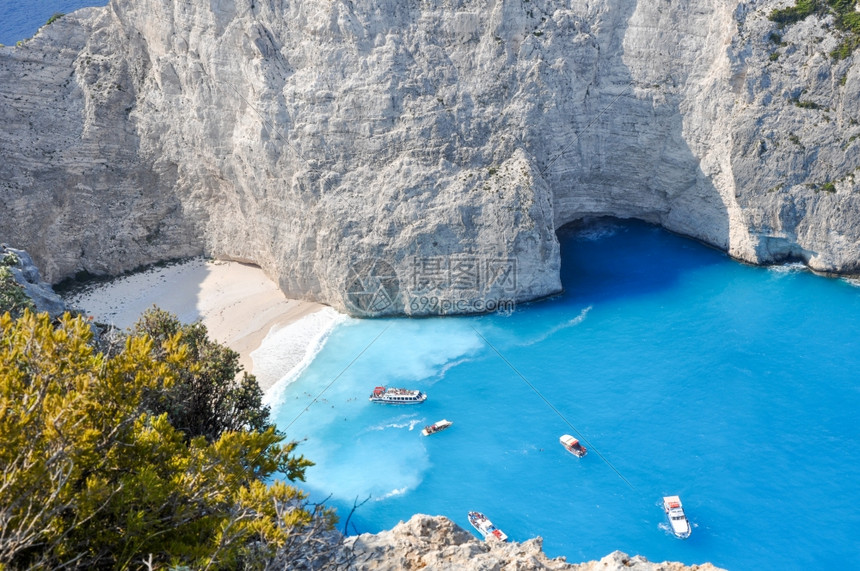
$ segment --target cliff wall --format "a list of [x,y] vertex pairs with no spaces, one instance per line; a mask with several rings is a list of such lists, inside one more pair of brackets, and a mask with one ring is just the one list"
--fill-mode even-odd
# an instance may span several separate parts
[[828,54],[840,41],[829,17],[814,16],[783,31],[780,45],[769,39],[776,26],[766,16],[787,1],[696,0],[691,2],[503,0],[234,0],[112,0],[107,7],[82,10],[54,22],[22,46],[0,48],[0,238],[29,250],[48,279],[54,282],[78,272],[115,273],[158,260],[198,254],[258,263],[291,296],[321,301],[357,314],[439,312],[415,300],[426,295],[451,300],[453,311],[480,310],[485,300],[531,299],[560,290],[557,227],[580,218],[605,215],[641,218],[714,245],[755,264],[795,258],[822,272],[860,271],[860,194],[853,174],[860,166],[860,74],[853,57],[835,62]]

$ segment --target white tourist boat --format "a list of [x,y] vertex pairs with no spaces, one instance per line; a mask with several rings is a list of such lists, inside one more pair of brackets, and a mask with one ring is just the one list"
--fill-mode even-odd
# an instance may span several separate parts
[[399,388],[389,388],[382,386],[376,386],[368,399],[372,402],[391,404],[418,404],[424,402],[427,398],[425,394],[418,390],[414,390]]
[[687,519],[679,496],[668,496],[663,498],[663,508],[667,515],[673,533],[677,538],[685,539],[689,537],[691,533],[691,527]]
[[476,530],[480,532],[485,539],[492,539],[502,541],[506,541],[508,537],[506,534],[494,526],[490,520],[483,514],[480,512],[473,511],[468,513],[468,518],[470,523]]
[[454,423],[445,419],[443,419],[434,423],[426,426],[422,429],[422,433],[425,437],[448,428]]
[[559,440],[562,445],[567,451],[576,456],[581,458],[587,454],[587,449],[581,445],[577,439],[570,435],[566,434],[561,436]]

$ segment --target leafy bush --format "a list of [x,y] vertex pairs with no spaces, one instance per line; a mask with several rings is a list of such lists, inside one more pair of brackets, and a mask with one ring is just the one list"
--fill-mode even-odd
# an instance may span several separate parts
[[179,333],[166,336],[158,349],[148,335],[130,334],[121,350],[109,356],[93,349],[91,329],[83,318],[66,315],[53,325],[48,315],[25,311],[22,317],[0,316],[0,568],[76,568],[117,569],[189,566],[195,568],[263,568],[266,558],[282,553],[285,546],[306,545],[308,533],[332,528],[335,520],[332,511],[310,506],[302,492],[282,482],[266,486],[265,481],[280,471],[291,480],[302,480],[310,462],[294,453],[296,443],[283,444],[284,437],[270,427],[259,430],[225,430],[210,442],[203,436],[189,438],[170,424],[167,413],[155,414],[145,408],[146,395],[169,394],[179,381],[177,371],[194,366],[191,348]]
[[815,0],[797,0],[796,5],[782,9],[775,9],[769,14],[769,19],[783,26],[798,22],[804,19],[816,11],[819,3]]
[[[182,324],[174,315],[154,307],[144,312],[132,329],[132,335],[146,335],[154,341],[154,352],[161,359],[167,359],[166,348],[173,337],[180,334],[188,349],[187,359],[180,365],[171,365],[171,371],[177,381],[165,391],[146,395],[144,404],[152,414],[166,413],[172,426],[184,432],[187,438],[203,436],[211,443],[226,431],[249,430],[261,432],[270,428],[268,407],[262,404],[263,394],[254,376],[242,372],[238,353],[209,339],[206,328],[202,323]],[[241,371],[242,377],[236,380]]]
[[6,262],[7,255],[0,266],[0,315],[8,312],[14,317],[20,316],[26,309],[35,310],[35,304],[29,297],[22,286],[15,280],[13,275]]
[[825,3],[820,0],[797,0],[796,5],[782,9],[774,9],[769,16],[771,20],[776,22],[782,27],[798,22],[817,12],[821,14],[833,14],[835,18],[835,27],[846,34],[836,49],[829,54],[835,59],[844,59],[850,56],[860,43],[860,13],[855,12],[856,0],[829,0]]
[[860,34],[860,13],[855,12],[840,15],[838,21],[838,25],[841,29],[848,30],[856,34]]
[[61,18],[66,14],[58,12],[52,15],[47,21],[45,25],[49,25]]

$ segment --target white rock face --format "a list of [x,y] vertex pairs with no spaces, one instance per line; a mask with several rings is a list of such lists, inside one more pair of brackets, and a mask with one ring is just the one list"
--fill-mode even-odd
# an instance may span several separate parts
[[353,571],[403,571],[412,570],[459,571],[464,569],[486,571],[501,570],[534,571],[722,571],[708,563],[689,567],[679,562],[653,563],[641,556],[630,557],[618,550],[600,560],[576,564],[566,562],[563,557],[550,559],[542,552],[542,539],[537,537],[521,543],[514,542],[482,541],[444,517],[416,514],[408,522],[401,522],[392,529],[377,533],[346,537],[329,568],[349,569]]
[[366,0],[311,2],[281,0],[112,0],[107,8],[82,10],[53,23],[22,47],[0,48],[0,194],[0,239],[27,248],[52,282],[80,271],[115,273],[157,260],[201,253],[259,264],[289,296],[317,300],[357,314],[466,312],[479,310],[496,301],[533,299],[560,290],[557,227],[590,216],[637,217],[704,241],[752,263],[799,259],[821,271],[860,271],[860,198],[853,174],[860,165],[860,72],[850,59],[835,63],[828,54],[839,42],[827,19],[813,17],[784,31],[782,47],[768,38],[775,27],[766,14],[786,1],[698,0],[680,3],[610,0],[561,3],[548,0]]

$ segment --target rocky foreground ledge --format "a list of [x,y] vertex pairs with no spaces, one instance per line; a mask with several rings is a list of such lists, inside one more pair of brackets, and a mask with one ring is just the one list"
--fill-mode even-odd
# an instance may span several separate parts
[[520,571],[541,570],[614,571],[680,571],[687,570],[720,571],[710,563],[689,566],[676,562],[653,563],[641,556],[631,557],[617,550],[600,560],[576,564],[567,563],[563,557],[550,559],[542,552],[542,539],[538,537],[521,543],[483,542],[445,517],[416,514],[409,521],[400,523],[392,529],[375,534],[363,534],[344,539],[340,561],[349,561],[346,568],[357,570],[397,571],[418,569],[431,570],[516,570]]

